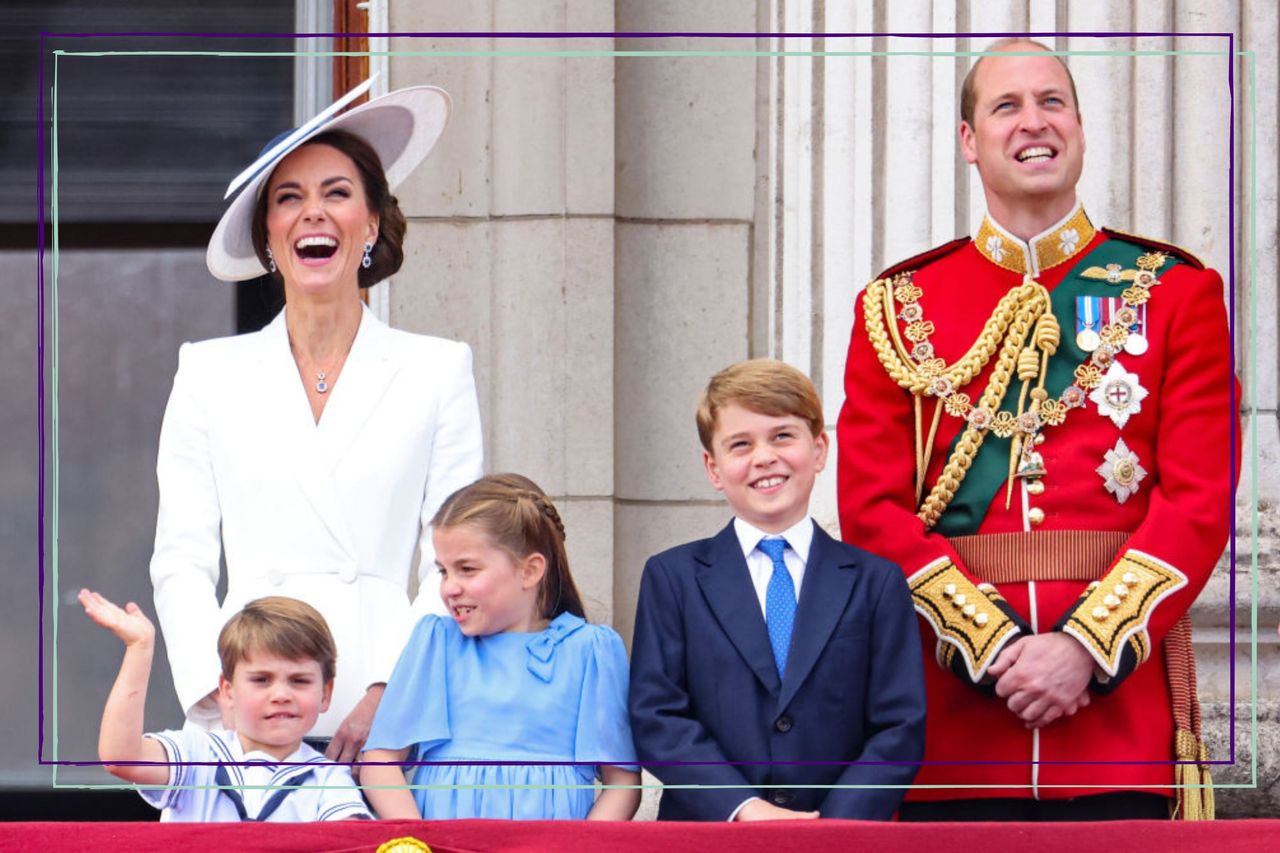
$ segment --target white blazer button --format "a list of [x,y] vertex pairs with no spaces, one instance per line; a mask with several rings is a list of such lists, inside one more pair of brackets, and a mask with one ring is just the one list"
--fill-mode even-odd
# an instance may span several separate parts
[[283,584],[284,580],[284,574],[278,569],[271,569],[266,576],[269,583],[275,586],[279,586]]

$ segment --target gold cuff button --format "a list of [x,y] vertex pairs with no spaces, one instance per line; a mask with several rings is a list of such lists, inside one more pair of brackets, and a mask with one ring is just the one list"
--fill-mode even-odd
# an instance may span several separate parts
[[1094,608],[1091,613],[1092,617],[1098,622],[1105,621],[1110,612],[1104,607],[1099,606]]
[[1033,525],[1039,525],[1043,523],[1045,519],[1045,513],[1043,509],[1039,507],[1034,507],[1029,510],[1027,515],[1029,522]]

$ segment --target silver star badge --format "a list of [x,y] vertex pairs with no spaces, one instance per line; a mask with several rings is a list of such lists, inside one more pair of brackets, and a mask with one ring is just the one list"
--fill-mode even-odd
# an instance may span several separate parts
[[1139,462],[1137,455],[1129,449],[1122,438],[1118,438],[1114,448],[1106,451],[1103,464],[1095,470],[1104,479],[1104,488],[1122,504],[1131,496],[1137,492],[1139,484],[1148,474]]
[[1101,381],[1089,394],[1089,399],[1097,404],[1100,415],[1110,417],[1118,428],[1123,428],[1131,415],[1141,412],[1141,401],[1148,395],[1148,391],[1140,385],[1138,375],[1127,371],[1119,362],[1113,360]]

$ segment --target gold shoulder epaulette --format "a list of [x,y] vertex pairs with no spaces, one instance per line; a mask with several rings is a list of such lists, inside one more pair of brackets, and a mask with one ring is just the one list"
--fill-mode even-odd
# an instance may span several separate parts
[[1202,260],[1188,250],[1175,245],[1111,228],[1105,227],[1101,229],[1108,237],[1131,243],[1151,250],[1165,253],[1173,256],[1197,269],[1204,269],[1206,265]]

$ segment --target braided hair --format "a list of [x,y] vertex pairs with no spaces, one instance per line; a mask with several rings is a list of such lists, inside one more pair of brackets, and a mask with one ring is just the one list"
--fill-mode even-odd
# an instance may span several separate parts
[[475,525],[489,537],[494,545],[506,551],[518,560],[537,552],[543,555],[548,565],[538,591],[537,606],[542,617],[551,620],[565,611],[585,619],[581,596],[570,574],[565,545],[565,528],[556,507],[536,483],[519,474],[504,473],[487,476],[455,492],[446,499],[431,521],[431,525],[437,529],[466,523]]

